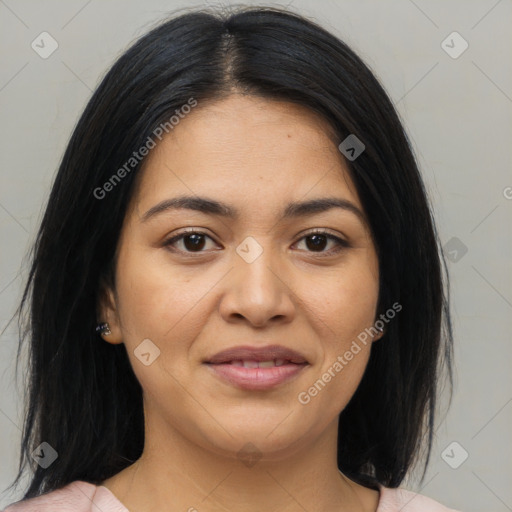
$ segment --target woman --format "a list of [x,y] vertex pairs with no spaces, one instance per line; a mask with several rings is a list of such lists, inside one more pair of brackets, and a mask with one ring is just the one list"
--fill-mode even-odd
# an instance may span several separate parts
[[27,460],[35,459],[35,471],[25,498],[5,511],[53,510],[148,512],[154,510],[325,511],[451,511],[433,500],[398,488],[425,449],[424,477],[432,442],[438,380],[446,373],[451,380],[452,332],[441,267],[444,262],[425,189],[406,136],[389,98],[365,64],[342,42],[317,25],[297,15],[273,8],[244,8],[227,15],[200,10],[172,18],[143,37],[119,58],[93,95],[73,133],[56,178],[36,243],[33,264],[20,312],[31,293],[29,334],[31,361],[30,393],[18,479]]

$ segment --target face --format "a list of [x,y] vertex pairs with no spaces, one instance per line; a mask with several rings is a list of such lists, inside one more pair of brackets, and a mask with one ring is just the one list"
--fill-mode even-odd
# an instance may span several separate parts
[[[175,431],[202,448],[233,456],[249,441],[269,458],[287,453],[316,439],[330,427],[337,426],[338,416],[353,395],[364,373],[375,336],[354,349],[354,340],[375,321],[379,287],[378,261],[364,212],[342,156],[325,120],[299,105],[248,96],[234,95],[216,102],[195,107],[148,155],[132,202],[127,212],[118,245],[115,288],[101,304],[102,321],[109,321],[112,334],[104,339],[112,343],[124,343],[135,373],[143,389],[146,421],[152,432]],[[226,375],[252,374],[245,384],[224,378],[223,369],[207,363],[216,353],[241,345],[256,348],[278,345],[296,351],[307,362],[302,364],[285,363],[284,368],[232,368],[240,363],[229,364]],[[172,209],[159,204],[183,195],[221,203],[238,215],[230,216],[220,208],[201,209],[200,201]],[[351,204],[353,208],[327,207],[286,209],[288,205],[308,202],[325,198]],[[266,371],[271,383],[260,384]]]

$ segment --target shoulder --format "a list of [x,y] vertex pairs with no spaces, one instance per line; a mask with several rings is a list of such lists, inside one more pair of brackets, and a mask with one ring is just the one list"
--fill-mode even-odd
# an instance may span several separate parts
[[376,512],[461,512],[454,509],[449,508],[426,496],[400,488],[390,488],[379,486],[380,496],[379,506]]
[[90,512],[100,510],[103,512],[127,512],[126,508],[123,507],[106,488],[83,481],[77,480],[61,488],[36,497],[16,502],[8,506],[3,512],[68,512],[72,510],[74,512]]

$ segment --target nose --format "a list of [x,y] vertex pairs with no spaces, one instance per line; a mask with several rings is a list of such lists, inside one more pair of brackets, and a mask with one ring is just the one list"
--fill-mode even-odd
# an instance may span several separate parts
[[264,327],[270,323],[286,323],[291,322],[295,314],[295,298],[289,273],[285,269],[283,263],[278,261],[276,256],[271,255],[269,250],[264,250],[258,258],[251,262],[247,262],[237,254],[234,257],[234,268],[229,272],[224,281],[219,310],[225,321],[232,323],[245,321],[258,328]]

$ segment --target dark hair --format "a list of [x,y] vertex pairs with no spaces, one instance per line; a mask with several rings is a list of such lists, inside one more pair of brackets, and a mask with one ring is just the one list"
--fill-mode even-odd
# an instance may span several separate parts
[[[352,133],[366,146],[360,157],[347,163],[371,227],[381,268],[378,312],[382,313],[397,301],[403,309],[389,324],[384,338],[372,347],[369,363],[359,387],[339,418],[338,466],[344,474],[363,485],[397,487],[425,452],[424,478],[431,451],[439,383],[447,368],[452,395],[452,331],[449,308],[448,275],[426,192],[410,144],[390,99],[370,70],[346,44],[315,23],[287,10],[267,7],[239,7],[230,13],[204,9],[179,14],[152,29],[121,55],[98,86],[76,126],[62,160],[32,252],[31,269],[18,310],[20,333],[17,364],[24,339],[29,337],[29,387],[17,484],[28,462],[34,473],[24,499],[54,490],[78,479],[98,484],[139,459],[144,445],[143,391],[132,370],[124,345],[103,344],[95,333],[98,294],[102,282],[114,286],[115,255],[120,231],[142,162],[138,163],[108,195],[108,200],[97,199],[94,194],[173,113],[192,98],[201,104],[227,97],[234,91],[261,97],[296,102],[323,116],[341,142]],[[58,459],[46,470],[32,462],[30,455],[41,442],[48,442],[58,453]],[[30,317],[22,319],[30,296]]]

